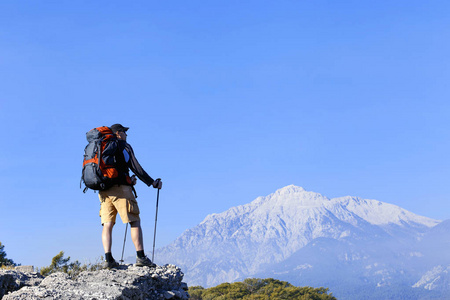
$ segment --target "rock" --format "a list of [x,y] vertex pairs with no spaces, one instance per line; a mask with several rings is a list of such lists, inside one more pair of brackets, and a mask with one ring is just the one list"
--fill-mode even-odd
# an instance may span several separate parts
[[187,291],[188,290],[188,286],[184,281],[183,283],[182,281],[181,286],[182,289]]
[[15,292],[6,295],[2,300],[10,300],[27,299],[31,300],[44,299],[95,299],[99,300],[108,299],[156,299],[160,300],[165,299],[189,299],[187,292],[183,289],[187,286],[182,281],[184,275],[178,267],[171,265],[156,268],[142,267],[136,267],[132,265],[123,265],[118,269],[104,269],[96,271],[86,271],[81,273],[74,279],[69,278],[67,274],[58,272],[47,276],[38,286],[30,287],[25,287]]
[[34,271],[34,266],[18,266],[14,268],[14,270],[25,273],[33,273]]
[[[10,292],[18,290],[26,286],[36,286],[40,284],[44,277],[38,273],[34,272],[27,272],[19,271],[20,268],[9,270],[0,270],[0,299],[5,295]],[[32,265],[31,268],[24,268],[24,270],[33,270]]]
[[168,291],[164,292],[164,298],[167,299],[171,299],[175,297],[175,293],[171,291]]

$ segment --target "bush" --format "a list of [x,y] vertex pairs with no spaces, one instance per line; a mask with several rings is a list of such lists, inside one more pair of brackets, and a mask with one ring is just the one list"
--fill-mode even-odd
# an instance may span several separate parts
[[9,268],[12,267],[16,266],[18,264],[15,264],[13,260],[9,259],[6,258],[6,252],[4,251],[4,247],[5,247],[0,241],[0,267],[4,268],[7,267]]
[[252,279],[247,279],[242,282],[228,283],[224,283],[212,288],[206,289],[200,286],[197,286],[189,288],[189,293],[192,300],[230,300],[234,299],[253,300],[279,300],[283,299],[290,300],[337,300],[332,294],[328,294],[328,288],[296,287],[287,282],[282,281],[270,278],[268,279],[262,279],[250,278]]
[[[41,268],[39,271],[43,276],[47,276],[53,273],[58,272],[63,272],[69,274],[70,277],[73,278],[77,277],[81,272],[86,271],[93,271],[98,270],[103,268],[102,264],[99,262],[92,264],[82,264],[77,260],[74,262],[70,263],[70,257],[64,258],[64,251],[62,251],[52,258],[52,262],[49,266]],[[103,261],[103,258],[99,259]]]
[[193,287],[189,287],[189,291],[190,299],[193,300],[202,300],[202,294],[205,289],[203,287],[199,286],[195,286]]

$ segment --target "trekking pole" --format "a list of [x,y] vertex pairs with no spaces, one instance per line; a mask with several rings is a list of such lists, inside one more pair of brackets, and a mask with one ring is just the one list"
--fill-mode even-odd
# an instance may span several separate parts
[[125,245],[127,230],[128,224],[127,222],[126,226],[124,240],[123,246],[122,255],[120,262],[122,263],[124,262],[123,258]]
[[154,232],[153,247],[152,258],[152,262],[154,262],[155,243],[156,237],[157,218],[158,212],[159,195],[159,190],[160,190],[158,187],[157,195],[156,210],[155,223]]

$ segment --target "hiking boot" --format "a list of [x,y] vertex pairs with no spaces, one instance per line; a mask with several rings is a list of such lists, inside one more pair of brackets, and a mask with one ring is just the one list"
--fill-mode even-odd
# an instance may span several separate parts
[[136,262],[135,266],[138,266],[143,267],[141,266],[155,267],[156,265],[146,256],[142,258],[136,257]]
[[111,262],[109,261],[104,261],[103,263],[103,267],[109,269],[114,268],[118,268],[119,266],[119,262],[118,264],[115,260]]

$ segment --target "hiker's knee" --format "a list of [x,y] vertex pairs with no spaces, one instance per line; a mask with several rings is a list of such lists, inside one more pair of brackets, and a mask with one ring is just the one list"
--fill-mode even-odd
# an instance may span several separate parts
[[104,223],[103,224],[103,228],[106,230],[110,230],[108,231],[112,230],[113,227],[115,223],[113,222],[106,222]]

